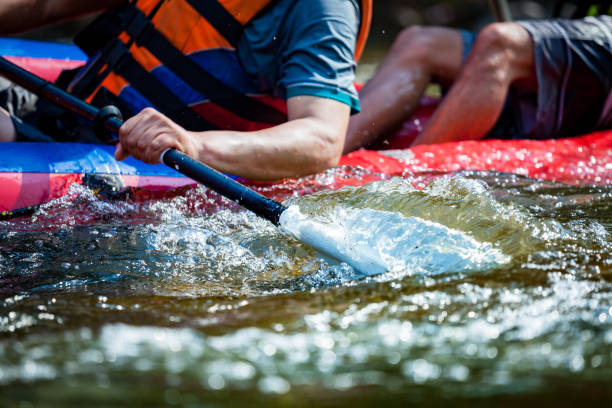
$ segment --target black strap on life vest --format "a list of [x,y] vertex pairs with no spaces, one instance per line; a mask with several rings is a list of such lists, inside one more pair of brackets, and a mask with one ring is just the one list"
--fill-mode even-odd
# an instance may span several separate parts
[[[74,41],[90,58],[88,66],[78,74],[78,80],[71,84],[69,91],[78,97],[86,98],[96,90],[111,71],[106,57],[114,52],[113,47],[114,41],[124,29],[132,14],[133,6],[129,1],[105,12],[79,33],[75,37]],[[161,7],[165,0],[159,0],[147,17],[151,20]],[[129,48],[134,43],[133,38],[125,45]]]
[[241,93],[216,78],[175,47],[165,36],[158,31],[142,12],[135,8],[133,19],[126,28],[126,32],[134,39],[137,45],[145,48],[150,52],[175,74],[193,88],[214,103],[250,121],[277,124],[285,121],[285,115],[276,109],[257,100]]
[[103,13],[79,32],[76,35],[73,40],[76,45],[90,57],[96,54],[110,41],[118,36],[122,32],[124,23],[126,20],[126,15],[129,11],[130,3],[126,2],[109,9]]
[[[81,77],[71,91],[80,96],[90,95],[101,83],[111,70],[123,77],[148,99],[155,106],[165,113],[173,112],[184,120],[176,122],[192,130],[213,126],[209,123],[196,125],[191,117],[191,112],[200,117],[175,96],[159,79],[145,70],[133,57],[125,55],[130,46],[134,43],[147,49],[169,69],[191,87],[212,102],[245,119],[262,123],[277,124],[286,121],[285,114],[271,106],[239,92],[215,77],[197,64],[173,45],[151,22],[152,14],[146,16],[131,2],[125,4],[107,19],[102,19],[95,24],[101,32],[115,34],[112,39],[108,39],[98,57]],[[242,25],[216,0],[186,0],[233,45],[237,44],[243,31]],[[126,31],[132,37],[126,46],[115,37],[122,31]],[[94,31],[89,31],[88,35],[80,36],[81,43],[94,35]],[[99,28],[112,20],[115,25],[113,29]],[[172,110],[165,109],[171,99]],[[161,0],[155,10],[156,12],[165,0]],[[92,51],[95,47],[90,44],[85,47]],[[118,25],[118,15],[122,19]],[[184,124],[187,118],[190,125]],[[99,46],[99,41],[94,45]]]
[[202,16],[235,48],[237,45],[243,32],[243,27],[240,22],[236,20],[234,16],[227,11],[217,0],[187,0],[188,3]]
[[150,73],[144,68],[133,58],[125,44],[118,39],[114,39],[111,47],[112,51],[108,56],[108,63],[116,73],[124,78],[157,108],[174,121],[184,127],[190,130],[199,131],[215,129],[215,127],[194,111],[188,107],[172,92],[165,87],[154,75]]

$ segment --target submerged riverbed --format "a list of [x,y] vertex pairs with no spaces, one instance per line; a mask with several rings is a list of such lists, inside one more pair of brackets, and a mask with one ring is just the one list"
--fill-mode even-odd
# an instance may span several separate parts
[[[67,196],[48,204],[31,217],[0,223],[0,405],[12,407],[119,406],[370,406],[374,403],[399,406],[411,401],[431,405],[564,406],[612,401],[612,188],[608,186],[570,186],[496,173],[470,173],[391,179],[346,168],[279,186],[259,187],[260,192],[298,206],[303,213],[328,223],[339,222],[338,213],[371,208],[420,222],[410,239],[411,260],[387,273],[365,277],[348,266],[325,260],[306,245],[287,237],[268,223],[198,186],[166,198],[104,200],[75,185]],[[380,178],[373,184],[328,192],[327,184],[344,177]],[[380,234],[374,227],[360,234]],[[428,184],[417,191],[414,184]],[[385,245],[399,245],[391,239]]]

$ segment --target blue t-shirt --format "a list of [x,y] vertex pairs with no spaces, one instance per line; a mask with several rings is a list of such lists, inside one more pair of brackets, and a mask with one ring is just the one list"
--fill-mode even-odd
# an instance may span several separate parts
[[239,59],[249,75],[256,80],[261,91],[283,98],[307,95],[333,99],[349,105],[354,113],[360,110],[358,97],[354,84],[356,64],[354,58],[355,47],[360,25],[360,10],[357,0],[279,0],[265,10],[247,25],[237,48]]

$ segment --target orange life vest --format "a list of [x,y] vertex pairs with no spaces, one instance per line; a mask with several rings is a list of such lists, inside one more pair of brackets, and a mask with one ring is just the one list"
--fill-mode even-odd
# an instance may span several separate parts
[[[98,105],[114,103],[129,115],[136,113],[144,106],[154,106],[179,124],[191,130],[230,129],[247,131],[260,129],[286,121],[286,105],[284,100],[268,95],[263,95],[251,86],[234,50],[246,25],[275,0],[134,0],[108,11],[74,40],[92,57],[87,66],[78,76],[69,90],[79,96]],[[361,0],[361,25],[356,45],[355,59],[359,58],[366,42],[372,14],[372,0]]]

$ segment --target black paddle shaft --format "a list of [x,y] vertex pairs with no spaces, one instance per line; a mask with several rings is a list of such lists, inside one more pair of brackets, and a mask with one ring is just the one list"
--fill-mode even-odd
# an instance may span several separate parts
[[[280,216],[286,208],[279,202],[269,199],[210,167],[174,149],[169,149],[162,156],[162,161],[168,166],[202,184],[251,211],[257,215],[271,221],[274,225],[278,225]],[[55,85],[15,65],[4,58],[0,57],[0,74],[13,82],[34,93],[53,102],[58,105],[83,117],[93,123],[100,118],[100,110],[66,92]],[[123,122],[115,117],[110,116],[105,118],[104,125],[110,132],[117,133]]]

